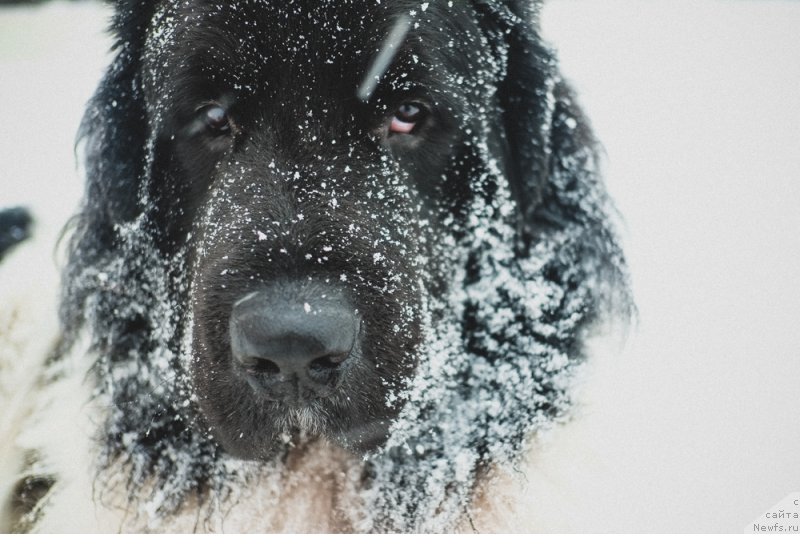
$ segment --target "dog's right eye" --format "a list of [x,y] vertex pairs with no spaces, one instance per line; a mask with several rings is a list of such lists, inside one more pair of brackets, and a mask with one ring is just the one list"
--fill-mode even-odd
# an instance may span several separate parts
[[389,131],[393,134],[411,134],[426,117],[427,111],[422,103],[412,102],[404,102],[396,111],[390,122]]
[[199,109],[198,112],[208,131],[219,135],[228,133],[231,129],[230,119],[226,110],[221,106],[217,104],[210,104]]

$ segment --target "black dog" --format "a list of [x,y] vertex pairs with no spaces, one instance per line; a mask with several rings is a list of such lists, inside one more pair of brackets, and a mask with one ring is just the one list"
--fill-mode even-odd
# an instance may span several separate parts
[[582,339],[588,326],[614,301],[627,306],[625,265],[609,220],[610,207],[598,175],[593,137],[537,28],[539,3],[519,0],[345,1],[130,2],[118,0],[114,26],[117,54],[90,107],[83,126],[87,154],[88,188],[72,242],[63,303],[64,356],[83,330],[91,333],[97,400],[108,407],[102,420],[103,472],[125,467],[134,508],[148,505],[162,516],[178,513],[189,494],[220,495],[253,463],[285,470],[285,451],[319,439],[361,458],[357,505],[364,510],[360,529],[442,530],[466,513],[478,476],[495,465],[512,465],[523,451],[526,436],[562,415],[569,404],[569,377],[583,356]]
[[32,223],[32,218],[29,212],[23,208],[11,208],[0,211],[0,261],[15,246],[29,237]]

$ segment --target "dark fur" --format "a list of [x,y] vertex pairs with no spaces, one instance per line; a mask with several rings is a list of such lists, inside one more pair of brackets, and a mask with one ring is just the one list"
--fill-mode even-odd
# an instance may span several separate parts
[[[607,199],[595,171],[594,140],[536,27],[538,3],[519,1],[432,2],[369,103],[356,101],[355,89],[392,21],[421,2],[238,2],[238,10],[214,8],[218,2],[192,1],[190,11],[163,14],[152,1],[118,1],[115,17],[116,56],[84,119],[88,182],[64,280],[64,353],[84,327],[91,330],[99,395],[115,405],[102,428],[106,466],[121,460],[131,468],[133,494],[152,476],[163,487],[181,471],[192,477],[171,493],[163,511],[179,506],[187,491],[219,486],[219,458],[229,454],[271,462],[279,459],[282,407],[260,399],[229,370],[228,319],[232,303],[254,288],[296,279],[346,292],[364,318],[363,361],[341,390],[341,399],[327,403],[322,435],[355,451],[377,451],[403,405],[402,392],[419,368],[423,318],[436,321],[450,312],[448,308],[426,309],[425,302],[446,296],[458,284],[477,288],[500,269],[524,280],[526,271],[516,263],[535,259],[536,247],[559,240],[553,260],[542,267],[541,280],[564,293],[532,319],[513,288],[494,287],[493,298],[467,297],[459,318],[465,350],[489,369],[537,367],[539,359],[562,353],[579,362],[582,335],[613,290],[625,294],[624,263],[609,222]],[[467,404],[484,393],[504,406],[500,413],[474,415],[462,441],[473,453],[472,477],[481,465],[511,460],[522,448],[526,433],[563,412],[568,393],[540,373],[526,371],[518,387],[537,392],[536,402],[493,379],[481,382],[470,364],[459,363],[449,375],[453,396]],[[372,478],[384,486],[385,523],[404,528],[399,513],[426,514],[441,500],[413,465],[452,459],[430,432],[416,440],[427,454],[407,456],[398,448],[381,452],[395,468],[377,469]],[[504,187],[487,168],[487,153],[507,178],[514,213],[489,212],[486,219],[514,230],[494,237],[513,242],[514,256],[494,257],[489,242],[477,238],[469,217],[477,199],[491,206]],[[427,99],[433,107],[432,121],[412,138],[385,138],[386,119],[408,97]],[[194,128],[197,107],[208,101],[226,101],[235,122],[236,135],[215,137]],[[488,329],[498,302],[516,316],[514,331]],[[185,16],[157,47],[145,42],[149,25],[168,27]],[[420,414],[435,422],[444,417],[434,405],[420,407]],[[175,451],[191,451],[190,470],[175,458]],[[532,354],[515,340],[524,337],[543,349]],[[191,357],[181,358],[183,338],[191,333]],[[391,490],[392,486],[418,488],[417,498]],[[451,493],[468,500],[469,485]],[[458,243],[464,255],[450,254],[450,243]],[[456,268],[464,268],[465,278],[453,279]],[[195,319],[192,332],[185,331],[190,314]]]
[[32,224],[32,219],[30,214],[25,208],[13,208],[9,209],[0,210],[0,261],[14,247],[25,240],[29,237]]

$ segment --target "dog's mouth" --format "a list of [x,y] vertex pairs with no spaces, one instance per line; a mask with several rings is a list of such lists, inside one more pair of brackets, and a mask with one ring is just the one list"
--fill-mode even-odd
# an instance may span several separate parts
[[392,304],[385,300],[377,309],[358,301],[355,288],[309,279],[299,281],[283,279],[275,282],[257,284],[244,291],[243,296],[228,305],[227,328],[214,330],[220,308],[204,305],[199,310],[200,322],[194,332],[195,353],[194,380],[201,411],[211,430],[226,451],[236,456],[254,459],[268,457],[287,437],[309,439],[323,438],[354,452],[363,453],[376,449],[387,439],[391,425],[401,409],[400,402],[387,402],[398,396],[414,365],[408,358],[415,345],[400,343],[405,334],[386,327],[387,317],[395,317],[396,312],[381,317]]

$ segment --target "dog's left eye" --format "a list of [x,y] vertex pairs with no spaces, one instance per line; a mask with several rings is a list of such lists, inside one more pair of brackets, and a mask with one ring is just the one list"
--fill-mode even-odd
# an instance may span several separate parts
[[408,134],[413,133],[414,129],[423,121],[427,114],[427,110],[422,104],[415,102],[406,102],[397,108],[395,114],[392,118],[390,126],[390,133]]
[[230,119],[226,110],[221,106],[217,104],[210,104],[199,109],[198,110],[198,114],[208,130],[216,134],[224,134],[229,132],[231,128]]

